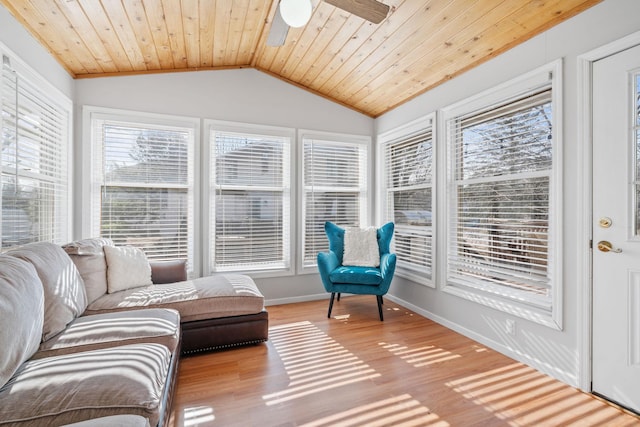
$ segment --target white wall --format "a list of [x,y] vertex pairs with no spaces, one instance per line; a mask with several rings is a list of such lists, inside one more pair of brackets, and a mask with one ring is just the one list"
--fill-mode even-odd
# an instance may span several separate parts
[[253,69],[231,69],[227,70],[170,73],[83,79],[76,80],[76,106],[90,105],[133,110],[257,124],[321,130],[333,132],[371,135],[373,123],[371,118],[344,107]]
[[4,43],[7,47],[23,61],[51,83],[55,87],[59,89],[66,96],[73,99],[73,79],[67,72],[48,52],[37,40],[33,38],[30,34],[9,12],[5,7],[0,5],[0,42]]
[[586,375],[581,369],[581,361],[585,357],[581,343],[583,331],[579,293],[584,286],[575,279],[584,276],[579,258],[582,248],[578,247],[582,231],[579,220],[583,216],[578,206],[590,206],[589,196],[584,194],[580,172],[585,165],[581,164],[581,145],[589,142],[578,140],[578,85],[577,56],[640,30],[640,2],[636,0],[607,0],[602,3],[493,59],[385,114],[375,121],[376,133],[381,133],[525,73],[559,58],[564,60],[563,97],[564,106],[563,137],[564,198],[563,239],[564,330],[558,331],[516,317],[517,336],[506,335],[506,319],[511,317],[497,311],[461,298],[399,278],[394,279],[390,292],[396,300],[427,316],[531,365],[572,385],[586,387],[582,382]]

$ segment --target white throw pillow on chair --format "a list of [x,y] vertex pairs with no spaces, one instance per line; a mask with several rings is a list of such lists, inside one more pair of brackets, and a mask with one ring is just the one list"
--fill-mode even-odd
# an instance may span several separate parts
[[361,228],[353,227],[346,227],[345,230],[344,244],[343,265],[350,266],[378,267],[380,264],[380,257],[377,239],[377,229],[374,227]]

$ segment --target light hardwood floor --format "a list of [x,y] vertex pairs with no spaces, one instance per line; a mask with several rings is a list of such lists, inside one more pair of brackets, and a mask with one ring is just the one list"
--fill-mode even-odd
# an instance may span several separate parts
[[326,317],[328,300],[268,307],[270,315],[270,338],[268,343],[185,358],[181,362],[178,387],[174,401],[172,418],[174,426],[303,426],[307,427],[356,426],[640,426],[640,419],[588,394],[583,393],[385,299],[385,322],[379,322],[375,296],[345,296],[334,305],[332,320]]

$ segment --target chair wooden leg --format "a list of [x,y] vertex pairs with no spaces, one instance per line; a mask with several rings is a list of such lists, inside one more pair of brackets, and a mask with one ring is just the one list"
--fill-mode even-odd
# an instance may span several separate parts
[[381,295],[377,295],[377,300],[379,313],[380,321],[383,321],[383,311],[382,309],[383,299]]
[[337,301],[341,301],[340,300],[341,293],[337,293]]
[[333,293],[331,293],[330,301],[328,311],[328,318],[331,318],[332,307],[334,302],[335,292]]

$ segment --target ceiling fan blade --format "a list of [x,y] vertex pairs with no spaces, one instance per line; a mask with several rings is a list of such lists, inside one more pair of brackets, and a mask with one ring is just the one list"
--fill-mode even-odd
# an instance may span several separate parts
[[377,24],[384,20],[388,14],[390,7],[376,0],[324,0],[325,2],[358,16],[375,24]]
[[267,37],[266,45],[269,46],[276,47],[283,46],[285,42],[289,30],[289,26],[285,22],[282,17],[280,11],[280,6],[278,5],[277,9],[272,21],[269,33]]
[[[378,24],[387,17],[390,7],[387,5],[376,0],[324,0],[325,2],[362,18],[375,24]],[[280,12],[280,5],[279,3],[275,12],[266,43],[267,46],[276,47],[283,46],[285,42],[290,27],[283,19]]]

